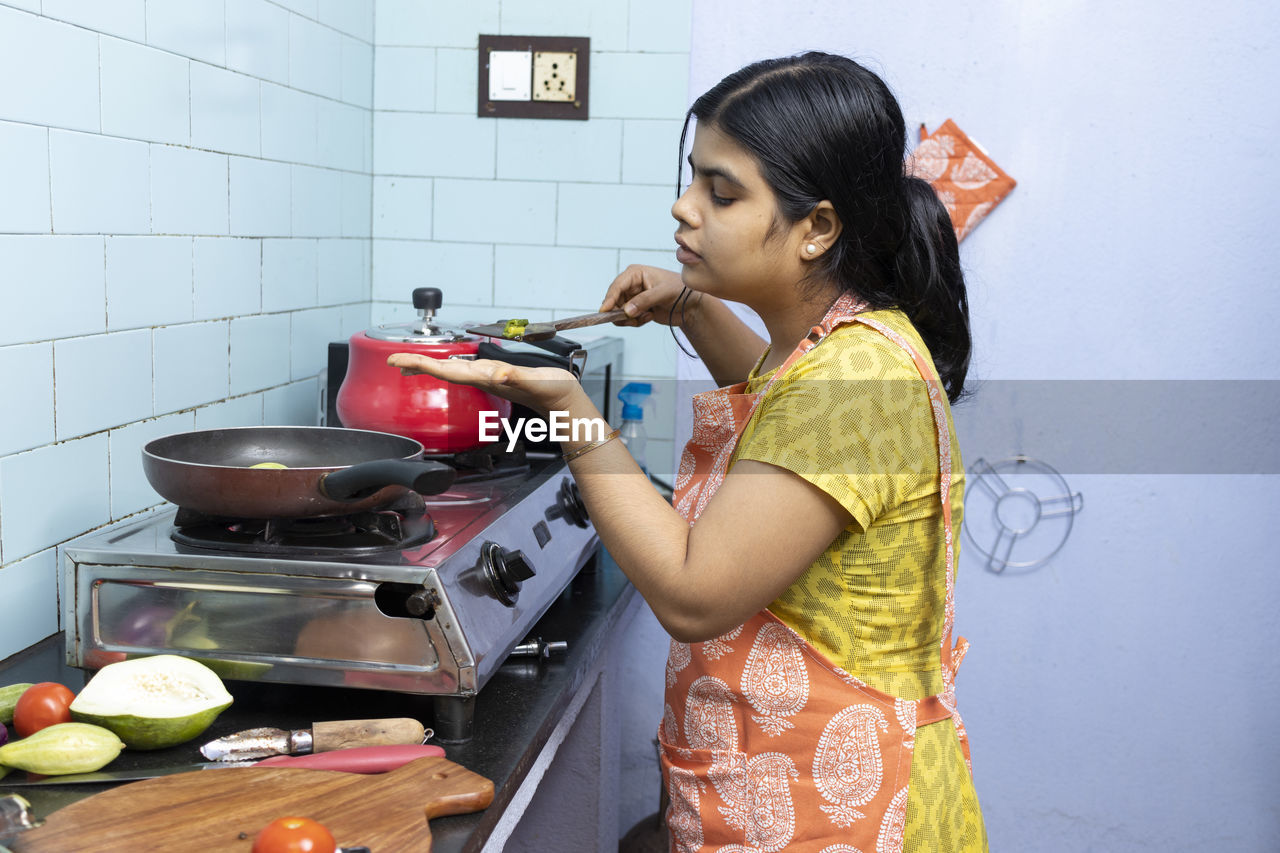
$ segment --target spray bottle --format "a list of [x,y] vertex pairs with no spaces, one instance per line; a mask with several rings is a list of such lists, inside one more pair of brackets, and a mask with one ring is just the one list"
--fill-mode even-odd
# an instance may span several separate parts
[[620,437],[641,469],[648,473],[644,454],[647,436],[643,422],[643,407],[652,392],[651,383],[632,382],[625,385],[618,394],[618,398],[624,403],[622,413],[623,421],[620,428]]

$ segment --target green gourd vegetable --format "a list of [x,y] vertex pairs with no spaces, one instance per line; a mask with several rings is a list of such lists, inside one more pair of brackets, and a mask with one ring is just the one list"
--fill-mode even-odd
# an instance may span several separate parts
[[0,747],[0,765],[45,775],[62,775],[97,771],[115,759],[124,748],[124,743],[113,733],[99,726],[72,722],[49,726],[27,737]]
[[14,715],[14,710],[18,700],[25,691],[33,685],[32,683],[17,683],[0,688],[0,723],[12,723]]

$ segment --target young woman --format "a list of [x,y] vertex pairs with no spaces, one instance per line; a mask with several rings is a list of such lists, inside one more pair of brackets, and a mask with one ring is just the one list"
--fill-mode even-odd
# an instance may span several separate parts
[[[904,174],[905,127],[897,102],[879,77],[845,57],[811,54],[753,64],[729,76],[693,104],[692,181],[673,206],[681,274],[631,266],[610,285],[601,310],[623,306],[634,326],[651,320],[679,325],[723,389],[694,397],[695,429],[680,463],[673,506],[661,499],[619,441],[567,442],[563,449],[601,539],[672,637],[660,734],[673,849],[683,851],[982,851],[986,834],[970,775],[963,727],[955,711],[954,674],[965,645],[952,646],[953,584],[964,478],[947,403],[963,391],[970,346],[967,303],[951,222],[928,184]],[[536,409],[599,418],[583,389],[564,371],[395,355],[392,366],[480,387]],[[723,302],[749,305],[763,320],[769,340],[757,338]]]

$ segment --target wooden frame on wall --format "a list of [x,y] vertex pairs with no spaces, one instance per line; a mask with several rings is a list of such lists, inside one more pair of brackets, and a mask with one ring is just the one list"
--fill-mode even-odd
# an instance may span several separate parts
[[[478,43],[478,70],[477,113],[478,117],[583,120],[589,119],[588,103],[590,39],[585,37],[480,35]],[[489,99],[489,53],[494,50],[507,51],[554,52],[570,52],[576,55],[573,101],[547,101],[543,100],[507,101]]]

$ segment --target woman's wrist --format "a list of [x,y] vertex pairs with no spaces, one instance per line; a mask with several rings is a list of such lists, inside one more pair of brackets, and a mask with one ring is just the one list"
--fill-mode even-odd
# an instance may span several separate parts
[[[620,436],[621,432],[620,428],[615,428],[610,432],[601,437],[587,443],[580,443],[576,448],[568,450],[563,453],[563,458],[566,463],[570,462],[586,454],[587,453],[612,441]],[[568,443],[562,443],[562,448],[563,446]]]
[[584,390],[579,386],[568,396],[557,401],[556,406],[549,413],[549,417],[557,419],[566,426],[566,438],[560,441],[562,455],[568,457],[587,445],[602,442],[614,430],[601,415],[598,409]]

